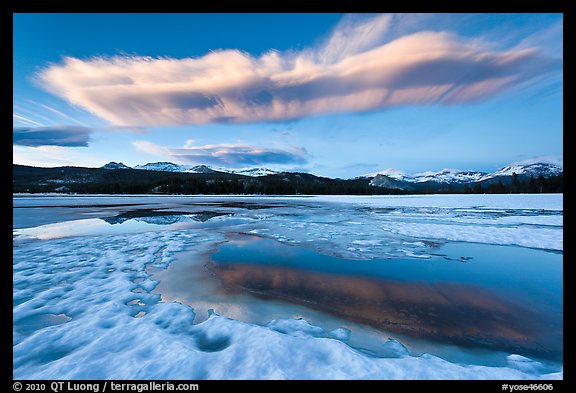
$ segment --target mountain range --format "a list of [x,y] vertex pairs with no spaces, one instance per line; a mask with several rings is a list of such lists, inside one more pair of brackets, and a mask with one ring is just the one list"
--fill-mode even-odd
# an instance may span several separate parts
[[[388,187],[402,189],[410,189],[419,184],[463,184],[503,180],[516,174],[520,179],[525,180],[532,176],[536,178],[541,175],[545,177],[556,176],[564,172],[561,166],[548,163],[530,163],[528,164],[514,164],[501,168],[494,172],[490,173],[478,171],[464,171],[448,168],[436,172],[428,171],[411,175],[397,169],[391,168],[357,177],[356,179],[371,179],[370,184],[377,187]],[[132,168],[122,163],[110,162],[100,168],[109,169],[130,169],[171,172],[190,173],[200,173],[207,174],[219,172],[255,177],[260,177],[282,173],[265,168],[232,169],[222,168],[212,168],[205,165],[188,166],[176,164],[169,162],[155,162],[142,165],[137,165]]]
[[563,171],[562,167],[554,164],[546,163],[532,163],[528,164],[514,164],[501,168],[494,172],[490,173],[475,171],[462,171],[455,169],[446,168],[437,172],[428,171],[411,175],[399,170],[391,168],[378,172],[367,174],[360,177],[371,179],[370,184],[374,186],[393,188],[404,190],[414,190],[420,187],[438,185],[490,184],[500,181],[506,184],[510,182],[514,177],[520,181],[524,181],[529,180],[531,176],[535,179],[542,175],[545,178],[561,175]]
[[131,169],[157,171],[189,173],[213,173],[218,172],[236,174],[254,177],[266,176],[268,175],[277,174],[278,172],[265,168],[230,169],[224,168],[212,168],[205,165],[188,166],[176,164],[169,162],[155,162],[142,165],[137,165],[132,168],[120,162],[111,162],[101,167],[104,169]]
[[13,192],[133,193],[138,194],[156,193],[167,194],[358,194],[462,193],[549,192],[563,192],[563,170],[561,166],[545,163],[516,164],[507,166],[490,173],[449,169],[411,174],[395,169],[388,169],[349,179],[335,179],[297,172],[278,172],[265,168],[231,169],[210,167],[205,165],[185,166],[168,162],[156,162],[130,167],[120,162],[111,162],[99,168],[67,167],[43,168],[13,164]]

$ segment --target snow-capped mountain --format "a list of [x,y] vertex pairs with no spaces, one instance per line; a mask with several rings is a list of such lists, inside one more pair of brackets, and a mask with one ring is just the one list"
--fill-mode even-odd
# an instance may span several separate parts
[[[361,177],[347,180],[322,177],[307,173],[283,172],[279,175],[271,175],[272,171],[261,168],[226,170],[199,165],[195,167],[186,167],[170,163],[152,163],[140,166],[143,170],[129,168],[119,163],[111,163],[101,168],[90,168],[69,166],[50,168],[13,165],[13,193],[27,192],[117,193],[186,194],[235,194],[239,193],[258,194],[318,194],[347,192],[353,195],[403,193],[537,193],[554,193],[563,191],[562,166],[540,163],[516,163],[490,173],[446,169],[438,172],[425,172],[412,175],[392,170],[370,174],[374,177]],[[173,181],[175,177],[184,181]]]
[[492,177],[503,176],[512,176],[515,172],[517,176],[518,175],[523,175],[527,177],[534,176],[535,178],[541,175],[545,177],[553,176],[561,174],[564,170],[559,166],[554,164],[546,163],[533,163],[531,164],[519,164],[506,166],[491,174]]
[[138,165],[132,168],[134,169],[143,170],[159,171],[174,172],[183,172],[187,170],[187,167],[169,162],[156,162],[152,163],[148,163],[143,165]]
[[[535,178],[541,175],[545,177],[555,176],[563,173],[562,167],[558,165],[549,163],[515,163],[499,169],[495,172],[489,173],[478,171],[464,171],[456,169],[446,168],[439,171],[429,171],[413,174],[409,174],[398,169],[390,168],[380,171],[367,174],[359,177],[370,179],[370,184],[374,186],[405,189],[413,189],[412,185],[416,186],[430,184],[446,185],[451,184],[462,185],[472,183],[498,181],[498,179],[509,179],[515,174],[521,179],[529,179],[531,175]],[[107,169],[132,169],[156,171],[206,174],[221,173],[227,173],[253,177],[261,177],[281,173],[267,168],[245,168],[239,169],[215,168],[204,165],[188,166],[176,164],[169,162],[157,162],[138,165],[132,168],[120,162],[110,162],[100,168]]]
[[455,169],[446,168],[438,172],[426,171],[428,172],[419,173],[414,175],[413,181],[419,183],[431,181],[441,183],[463,183],[479,181],[483,179],[487,174],[483,172],[473,171],[462,171]]
[[373,178],[379,175],[386,176],[393,179],[398,180],[404,180],[409,179],[412,177],[411,176],[400,170],[392,168],[389,168],[382,171],[370,173],[362,176],[361,177]]
[[373,173],[362,176],[362,177],[373,178],[386,176],[387,177],[399,181],[415,183],[433,182],[440,183],[465,183],[469,182],[480,181],[488,175],[484,172],[470,171],[462,171],[455,169],[446,168],[438,172],[428,171],[411,175],[396,169],[390,168],[383,171]]
[[247,176],[254,177],[266,176],[268,175],[277,174],[278,172],[265,168],[258,168],[236,169],[232,169],[219,167],[215,168],[209,167],[205,165],[198,165],[184,171],[190,173],[211,173],[222,172],[227,173]]
[[228,172],[231,173],[247,176],[256,177],[266,176],[271,175],[279,173],[278,172],[265,168],[249,168],[251,169],[232,170]]
[[118,169],[131,169],[131,168],[120,162],[114,162],[112,161],[101,167],[101,168],[105,169],[109,169],[113,170]]
[[528,179],[531,175],[535,178],[541,175],[545,178],[562,174],[564,170],[560,166],[548,163],[531,163],[529,164],[513,164],[500,169],[492,173],[488,173],[477,171],[464,171],[446,168],[437,172],[429,171],[411,175],[399,170],[391,168],[385,170],[364,175],[360,178],[371,178],[370,184],[375,186],[404,189],[409,189],[413,188],[411,184],[435,183],[436,184],[464,184],[482,182],[488,182],[511,178],[514,174],[518,175],[521,179]]
[[195,166],[185,170],[184,172],[191,173],[201,173],[205,174],[212,173],[218,172],[217,171],[205,165],[198,165],[196,166]]
[[220,172],[255,177],[267,176],[268,175],[277,174],[278,172],[265,168],[248,168],[238,169],[218,168],[214,168],[204,165],[189,166],[181,165],[170,162],[155,162],[142,165],[137,165],[131,168],[122,163],[111,162],[101,167],[105,169],[131,169],[157,171],[195,173],[204,174],[208,174]]

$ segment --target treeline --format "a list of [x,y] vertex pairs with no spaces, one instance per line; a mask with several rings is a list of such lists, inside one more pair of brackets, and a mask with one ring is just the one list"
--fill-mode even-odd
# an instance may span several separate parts
[[454,193],[458,194],[462,193],[467,194],[498,194],[521,193],[563,193],[563,175],[551,176],[547,178],[541,175],[537,177],[532,176],[522,179],[514,173],[511,178],[506,178],[462,185],[449,184],[445,185],[425,185],[419,190],[413,193],[432,193],[449,194]]
[[463,191],[465,193],[497,193],[501,194],[506,193],[563,193],[563,175],[553,176],[546,178],[541,175],[535,178],[532,175],[529,180],[520,181],[517,176],[513,175],[512,180],[509,184],[504,184],[501,180],[495,183],[492,183],[484,187],[479,182],[472,187],[465,185]]
[[333,195],[379,195],[407,193],[403,191],[370,186],[367,181],[343,180],[314,181],[282,178],[275,175],[264,178],[244,178],[232,179],[228,178],[206,179],[202,177],[182,176],[173,176],[163,181],[150,182],[138,180],[84,183],[78,183],[68,182],[64,185],[40,184],[14,188],[14,192],[28,192],[32,193],[51,192],[60,192],[84,194],[164,194],[175,195],[202,194],[206,195],[223,194],[291,195],[308,194]]
[[88,194],[201,194],[207,195],[220,194],[303,195],[379,195],[402,194],[456,193],[563,193],[563,176],[521,178],[515,175],[473,184],[440,184],[436,183],[414,184],[415,189],[408,190],[371,186],[369,178],[360,178],[347,180],[326,178],[304,173],[283,173],[256,178],[219,172],[207,174],[201,174],[132,170],[110,170],[95,168],[64,167],[56,168],[39,168],[13,165],[13,193],[41,193],[54,192]]

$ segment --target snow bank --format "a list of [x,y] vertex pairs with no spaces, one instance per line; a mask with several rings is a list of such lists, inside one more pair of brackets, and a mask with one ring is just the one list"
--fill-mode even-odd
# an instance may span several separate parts
[[351,333],[343,328],[327,332],[300,319],[274,320],[264,327],[245,323],[214,314],[201,324],[193,325],[195,315],[193,309],[183,304],[159,302],[159,296],[149,293],[159,283],[150,278],[145,267],[165,268],[172,262],[175,252],[190,248],[200,253],[224,238],[220,235],[206,232],[171,231],[139,234],[80,237],[19,243],[14,246],[13,275],[14,313],[13,320],[13,379],[508,379],[537,379],[562,378],[562,372],[526,358],[512,355],[506,367],[492,367],[451,363],[431,355],[411,356],[400,343],[392,341],[384,342],[393,356],[388,358],[368,357],[345,344]]
[[[439,241],[456,241],[503,245],[512,245],[550,250],[563,250],[563,198],[561,194],[513,194],[509,195],[425,195],[403,196],[318,196],[305,201],[310,207],[309,216],[304,214],[305,207],[292,212],[287,209],[266,210],[270,213],[278,212],[249,232],[284,242],[304,244],[312,242],[319,251],[348,258],[363,259],[410,256],[428,257],[428,245],[420,240]],[[295,213],[302,216],[296,219],[289,213]]]
[[453,363],[431,355],[412,356],[399,341],[389,340],[381,343],[389,357],[376,359],[347,346],[352,332],[344,327],[327,331],[302,319],[276,319],[263,326],[245,323],[214,314],[206,321],[194,325],[195,312],[185,304],[160,302],[160,296],[151,292],[159,283],[150,276],[151,267],[164,270],[173,261],[174,253],[187,249],[199,256],[224,239],[226,232],[244,232],[312,248],[326,254],[358,259],[393,257],[429,258],[439,246],[434,242],[457,241],[503,244],[558,250],[563,249],[563,227],[562,194],[549,195],[457,195],[358,197],[334,196],[301,197],[79,196],[18,196],[13,199],[15,207],[52,206],[86,206],[141,203],[147,207],[180,210],[184,204],[202,203],[201,210],[210,210],[212,202],[244,202],[268,204],[267,209],[247,209],[240,206],[220,206],[217,210],[234,213],[187,229],[156,217],[150,222],[126,222],[110,230],[111,225],[81,216],[76,217],[76,229],[66,233],[69,224],[51,224],[15,230],[13,261],[13,375],[15,379],[436,379],[556,379],[563,378],[562,370],[518,355],[511,354],[505,367],[497,367]]
[[303,196],[299,197],[219,196],[210,197],[202,196],[22,196],[13,198],[14,207],[49,206],[83,206],[139,203],[148,208],[160,208],[167,211],[197,204],[206,210],[210,204],[250,203],[255,204],[269,204],[271,208],[250,210],[239,207],[215,207],[221,211],[233,212],[235,220],[244,220],[246,232],[256,234],[292,244],[313,244],[319,251],[333,255],[357,259],[405,256],[427,257],[427,245],[420,240],[441,241],[455,241],[518,246],[551,250],[563,250],[563,194],[486,194],[482,195],[421,195],[399,196]]
[[314,200],[318,201],[329,202],[350,203],[370,206],[387,207],[399,206],[412,207],[430,207],[463,208],[467,207],[482,208],[511,209],[528,209],[563,210],[563,194],[437,194],[435,195],[397,195],[375,196],[357,196],[337,195],[315,196]]

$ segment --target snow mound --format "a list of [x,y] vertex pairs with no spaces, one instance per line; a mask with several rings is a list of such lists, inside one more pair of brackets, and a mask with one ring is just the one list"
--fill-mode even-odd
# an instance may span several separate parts
[[384,358],[370,357],[355,350],[342,341],[350,337],[350,332],[343,328],[328,332],[301,319],[274,320],[265,326],[244,323],[212,313],[206,321],[194,325],[195,313],[191,307],[178,303],[160,302],[160,296],[149,292],[158,284],[147,272],[147,267],[167,268],[173,260],[175,253],[187,249],[201,254],[223,239],[222,235],[205,232],[172,231],[38,240],[15,245],[13,264],[13,379],[508,379],[562,378],[563,374],[529,359],[511,356],[507,367],[496,367],[456,364],[431,355],[411,356],[399,342],[390,341],[382,344],[389,346],[396,357]]

